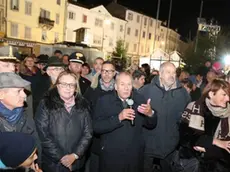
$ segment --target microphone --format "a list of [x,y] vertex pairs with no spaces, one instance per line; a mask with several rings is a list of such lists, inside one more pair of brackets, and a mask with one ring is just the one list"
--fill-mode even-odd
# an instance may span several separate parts
[[[132,107],[134,103],[135,102],[131,99],[127,99],[126,101],[128,106],[129,106],[130,109],[132,109]],[[134,120],[133,121],[132,119],[131,124],[134,125]]]

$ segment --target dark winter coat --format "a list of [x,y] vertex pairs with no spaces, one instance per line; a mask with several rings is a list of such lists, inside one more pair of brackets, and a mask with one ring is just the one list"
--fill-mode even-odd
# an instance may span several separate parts
[[163,159],[175,150],[179,142],[179,123],[180,119],[185,107],[190,101],[190,97],[186,90],[180,85],[178,80],[176,84],[176,88],[166,91],[160,84],[159,76],[155,76],[151,83],[141,88],[139,91],[146,99],[151,99],[151,107],[157,112],[158,118],[158,122],[156,128],[153,130],[145,130],[144,133],[146,145],[145,153],[151,156],[158,158]]
[[[194,157],[198,158],[201,162],[200,166],[205,169],[203,171],[207,172],[211,172],[216,170],[225,171],[222,169],[228,168],[228,171],[230,171],[230,165],[228,165],[230,161],[230,155],[225,150],[213,145],[212,143],[215,132],[220,121],[220,118],[213,116],[211,112],[206,105],[205,102],[200,99],[196,101],[201,101],[202,108],[201,106],[201,112],[204,116],[205,120],[205,130],[204,132],[193,129],[189,127],[187,123],[182,122],[180,125],[180,146],[181,144],[180,154],[181,158],[188,159]],[[206,151],[205,153],[201,153],[194,150],[193,147],[196,146],[204,147]]]
[[101,134],[101,142],[100,163],[99,172],[142,172],[143,164],[144,145],[143,132],[143,125],[152,130],[156,125],[157,119],[156,113],[150,118],[144,116],[140,114],[137,110],[138,105],[142,104],[146,104],[147,101],[140,95],[134,91],[131,97],[134,101],[134,105],[132,107],[135,111],[136,118],[135,119],[135,124],[136,125],[132,126],[130,121],[126,120],[120,122],[118,116],[120,112],[124,109],[121,99],[120,99],[115,91],[102,97],[98,100],[95,111],[93,125],[95,133]]
[[[85,93],[84,96],[86,98],[90,104],[92,111],[94,111],[96,104],[98,99],[103,96],[112,92],[113,91],[105,91],[101,89],[100,83],[99,81],[100,77],[99,76],[97,87],[95,88],[89,87]],[[100,139],[99,135],[94,134],[94,137],[93,138],[91,151],[96,154],[99,155],[100,151]],[[93,114],[92,112],[91,114]]]
[[32,120],[32,115],[27,115],[26,111],[24,111],[24,113],[19,120],[15,125],[13,125],[6,121],[4,118],[0,117],[0,132],[20,132],[24,133],[29,134],[35,138],[37,147],[38,151],[39,164],[41,160],[41,146],[37,131],[35,125],[33,118]]
[[80,75],[79,84],[82,96],[83,94],[84,96],[84,94],[89,87],[90,87],[91,83],[88,79],[84,78],[81,76]]
[[75,103],[76,103],[69,113],[64,106],[64,101],[60,97],[58,93],[57,88],[54,88],[48,92],[41,101],[36,113],[35,120],[38,132],[41,142],[43,150],[42,154],[44,158],[43,161],[43,167],[45,171],[52,172],[64,172],[69,170],[60,164],[60,159],[65,155],[74,153],[80,157],[80,159],[76,160],[73,164],[72,170],[80,169],[84,164],[84,156],[87,149],[90,143],[92,136],[92,125],[87,102],[80,96],[76,96]]

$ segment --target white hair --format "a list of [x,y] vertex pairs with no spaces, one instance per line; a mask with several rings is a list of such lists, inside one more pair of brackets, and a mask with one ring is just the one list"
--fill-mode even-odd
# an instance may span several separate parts
[[176,68],[174,64],[168,61],[163,63],[162,63],[159,70],[159,73],[163,73],[165,68],[169,66],[174,66],[172,67]]

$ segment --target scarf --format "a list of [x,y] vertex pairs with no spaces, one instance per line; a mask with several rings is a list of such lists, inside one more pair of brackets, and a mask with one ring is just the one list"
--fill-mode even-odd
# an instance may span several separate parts
[[66,100],[62,99],[64,101],[64,105],[67,111],[70,113],[70,112],[72,108],[75,104],[75,98],[73,95],[70,99]]
[[[205,100],[205,103],[209,110],[211,111],[212,115],[220,118],[220,121],[214,135],[214,138],[221,139],[225,139],[228,137],[230,137],[230,130],[229,126],[230,122],[230,107],[228,103],[226,108],[224,108],[212,106],[209,99],[207,97]],[[205,122],[204,115],[202,111],[202,107],[203,105],[200,100],[195,102],[192,102],[188,104],[182,115],[182,121],[188,124],[189,127],[200,131],[205,131]]]
[[23,110],[23,107],[16,108],[12,110],[10,110],[7,108],[1,103],[0,104],[0,113],[1,111],[0,116],[2,117],[8,122],[11,124],[15,125],[21,117],[23,113],[22,114]]
[[101,89],[105,91],[110,91],[114,90],[115,81],[113,78],[111,81],[109,87],[105,86],[103,81],[102,80],[102,79],[99,80],[101,87]]

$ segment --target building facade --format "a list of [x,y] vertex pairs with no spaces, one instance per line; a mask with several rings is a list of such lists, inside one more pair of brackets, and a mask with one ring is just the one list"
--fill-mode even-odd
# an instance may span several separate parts
[[0,0],[0,44],[3,40],[1,39],[4,38],[5,34],[5,21],[6,17],[5,19],[6,10],[5,12],[6,4],[6,0]]
[[[132,63],[138,63],[139,61],[139,57],[148,56],[148,57],[152,54],[154,49],[158,47],[159,43],[160,29],[161,21],[155,19],[146,15],[140,13],[123,6],[114,2],[113,2],[106,6],[107,9],[113,16],[126,20],[127,22],[125,29],[125,38],[126,46],[128,51],[128,55],[133,58],[132,59]],[[156,39],[155,37],[156,34]]]
[[73,42],[81,44],[85,44],[91,47],[95,47],[104,52],[105,56],[109,55],[113,52],[116,45],[117,40],[124,39],[124,31],[126,21],[118,18],[113,17],[106,9],[105,7],[101,5],[96,7],[92,8],[85,7],[77,3],[71,2],[73,3],[68,3],[67,8],[68,17],[67,20],[66,31],[65,42]]
[[29,54],[32,53],[32,49],[35,43],[51,44],[63,41],[64,33],[65,18],[66,0],[41,0],[37,1],[29,0],[7,0],[6,11],[6,35],[5,33],[6,40],[6,44],[12,45],[20,48],[20,52]]

